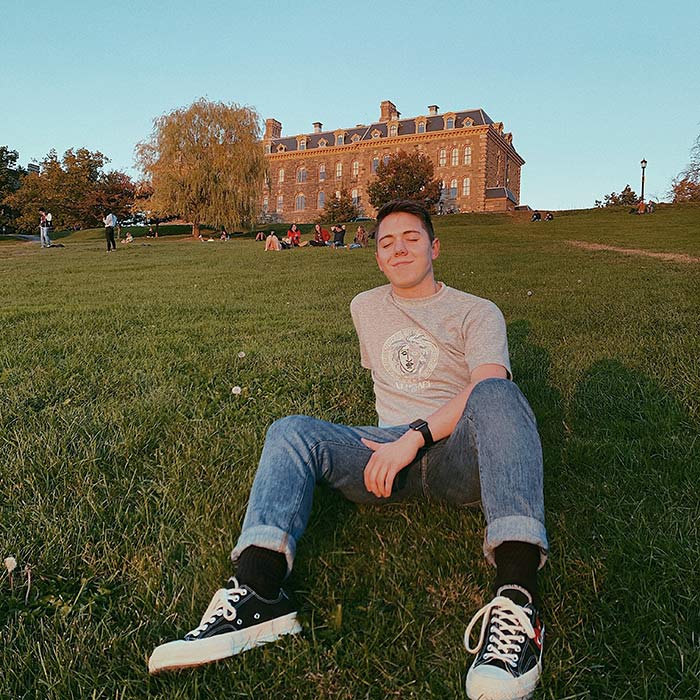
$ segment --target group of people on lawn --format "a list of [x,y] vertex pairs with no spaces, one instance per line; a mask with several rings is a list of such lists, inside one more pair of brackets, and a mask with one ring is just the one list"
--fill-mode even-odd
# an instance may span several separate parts
[[302,241],[301,232],[296,223],[292,223],[285,237],[280,240],[273,230],[266,236],[260,231],[256,236],[256,240],[265,240],[265,250],[271,250],[276,251],[298,247],[310,246],[315,247],[326,247],[353,249],[366,247],[368,242],[368,233],[362,225],[358,227],[352,243],[348,245],[345,242],[346,224],[333,224],[330,232],[317,223],[314,228],[313,238],[307,241]]

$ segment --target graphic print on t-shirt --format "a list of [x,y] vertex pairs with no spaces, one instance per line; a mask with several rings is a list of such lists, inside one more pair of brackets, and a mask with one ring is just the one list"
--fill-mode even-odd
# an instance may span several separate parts
[[382,362],[385,369],[396,380],[396,388],[405,391],[414,392],[431,387],[429,380],[438,362],[439,352],[437,344],[429,334],[419,328],[405,328],[395,333],[386,340],[382,349]]

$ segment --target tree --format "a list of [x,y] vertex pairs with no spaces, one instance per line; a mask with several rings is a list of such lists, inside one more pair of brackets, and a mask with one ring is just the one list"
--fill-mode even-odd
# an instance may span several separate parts
[[635,192],[631,188],[628,183],[623,190],[619,194],[613,191],[611,194],[605,195],[603,201],[599,200],[595,200],[595,206],[601,208],[601,207],[624,206],[634,206],[639,202],[639,198]]
[[381,208],[386,202],[396,199],[406,199],[419,201],[424,204],[430,209],[434,209],[440,198],[441,192],[441,183],[434,178],[434,168],[431,159],[418,151],[410,153],[401,151],[387,161],[380,163],[377,169],[376,176],[368,186],[367,190],[370,203],[377,209]]
[[3,233],[14,228],[14,224],[19,212],[7,203],[5,203],[5,199],[18,190],[25,172],[22,168],[16,166],[19,155],[17,151],[11,150],[6,146],[0,146],[0,233]]
[[33,231],[37,228],[39,207],[43,207],[52,213],[55,227],[62,226],[66,228],[100,226],[105,210],[112,207],[118,209],[114,212],[118,217],[128,215],[134,199],[134,186],[127,175],[118,171],[103,172],[104,165],[110,160],[99,151],[92,152],[85,148],[68,149],[60,160],[53,149],[40,163],[38,173],[31,172],[25,175],[18,190],[6,198],[6,202],[18,212],[16,223],[20,230]]
[[187,108],[175,110],[154,120],[154,128],[150,139],[139,143],[136,148],[137,163],[154,191],[146,207],[152,216],[178,215],[192,222],[192,236],[198,236],[201,225],[245,227],[252,225],[257,213],[259,196],[265,171],[265,160],[260,136],[258,115],[252,108],[217,102],[210,102],[202,98]]
[[359,215],[358,207],[353,203],[351,195],[346,188],[340,188],[339,197],[334,196],[329,198],[326,202],[322,214],[317,221],[320,223],[325,221],[336,223],[352,221]]
[[674,203],[691,201],[700,202],[700,136],[698,136],[695,141],[690,153],[690,161],[688,166],[674,179],[671,190]]

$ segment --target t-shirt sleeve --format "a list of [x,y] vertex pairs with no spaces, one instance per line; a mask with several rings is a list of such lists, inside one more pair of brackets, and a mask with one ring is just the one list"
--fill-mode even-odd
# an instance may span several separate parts
[[367,337],[366,326],[363,322],[364,317],[364,305],[360,295],[357,295],[351,302],[350,309],[353,322],[355,327],[359,342],[360,349],[361,363],[363,367],[371,370],[372,366],[367,345]]
[[503,315],[498,307],[490,301],[484,300],[480,304],[472,309],[465,319],[464,333],[465,341],[465,349],[464,356],[470,372],[482,364],[497,364],[506,368],[509,378],[512,377],[508,351],[506,325]]

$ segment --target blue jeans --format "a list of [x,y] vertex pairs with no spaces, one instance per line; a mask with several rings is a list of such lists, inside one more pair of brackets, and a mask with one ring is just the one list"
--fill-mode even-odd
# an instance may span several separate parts
[[482,505],[486,521],[484,553],[488,561],[495,566],[494,549],[506,541],[521,541],[538,545],[541,552],[540,565],[545,564],[548,548],[544,519],[542,452],[534,416],[527,401],[515,384],[506,379],[486,379],[476,385],[452,434],[429,448],[421,449],[414,460],[397,478],[398,486],[389,498],[378,498],[365,489],[363,473],[372,451],[359,440],[363,437],[379,442],[394,441],[407,430],[407,426],[383,427],[348,427],[305,416],[292,416],[275,421],[269,428],[254,481],[240,537],[232,553],[234,564],[245,547],[253,545],[284,553],[291,572],[298,542],[305,530],[311,513],[314,488],[320,483],[336,489],[352,502],[377,505],[417,498],[431,499],[459,505]]
[[41,247],[51,247],[51,241],[49,235],[49,228],[41,226],[40,229],[40,235]]

